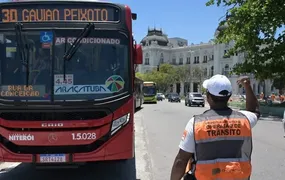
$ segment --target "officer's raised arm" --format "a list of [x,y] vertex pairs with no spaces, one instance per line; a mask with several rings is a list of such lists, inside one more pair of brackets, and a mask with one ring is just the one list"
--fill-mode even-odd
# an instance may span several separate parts
[[259,105],[257,98],[254,93],[250,84],[250,80],[249,78],[245,76],[240,78],[237,83],[245,88],[246,98],[246,110],[256,114],[256,115],[259,119],[260,116]]

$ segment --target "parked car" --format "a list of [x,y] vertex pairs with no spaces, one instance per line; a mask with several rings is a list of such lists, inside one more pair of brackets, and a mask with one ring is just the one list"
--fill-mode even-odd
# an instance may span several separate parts
[[205,105],[205,100],[201,93],[195,92],[189,92],[191,93],[187,93],[185,100],[185,106],[189,106],[196,105],[204,107]]
[[156,94],[157,101],[161,101],[164,100],[163,94],[161,93],[157,93],[157,96]]
[[181,102],[180,95],[179,97],[178,93],[171,93],[169,94],[168,95],[168,102]]

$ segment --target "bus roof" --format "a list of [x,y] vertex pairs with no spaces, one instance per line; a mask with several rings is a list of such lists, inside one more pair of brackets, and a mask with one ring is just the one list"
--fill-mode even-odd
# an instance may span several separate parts
[[148,81],[144,82],[144,84],[154,84],[156,83],[151,81]]

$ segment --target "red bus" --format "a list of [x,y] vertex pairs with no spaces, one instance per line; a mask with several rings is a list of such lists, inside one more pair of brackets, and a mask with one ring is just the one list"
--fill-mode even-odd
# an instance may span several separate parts
[[140,45],[135,45],[132,34],[132,20],[136,20],[136,14],[133,14],[128,6],[112,3],[93,1],[32,1],[0,2],[1,15],[0,24],[0,54],[1,58],[0,69],[1,73],[0,80],[0,161],[5,162],[60,163],[78,163],[82,162],[129,159],[134,156],[134,81],[135,77],[134,64],[142,64],[142,50]]

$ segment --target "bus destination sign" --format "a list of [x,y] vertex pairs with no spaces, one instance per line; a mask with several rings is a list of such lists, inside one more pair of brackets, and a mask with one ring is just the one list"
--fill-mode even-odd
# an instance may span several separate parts
[[31,5],[13,6],[8,7],[4,6],[1,8],[1,14],[0,19],[1,17],[0,23],[23,22],[45,22],[68,21],[83,21],[104,22],[114,22],[119,21],[119,9],[114,7],[106,6],[99,6],[95,5],[94,7],[88,4],[84,5],[72,4],[48,5],[44,4],[43,5],[39,5],[29,4]]
[[145,88],[146,87],[155,86],[155,84],[153,83],[144,83]]

